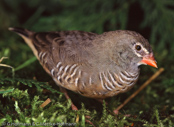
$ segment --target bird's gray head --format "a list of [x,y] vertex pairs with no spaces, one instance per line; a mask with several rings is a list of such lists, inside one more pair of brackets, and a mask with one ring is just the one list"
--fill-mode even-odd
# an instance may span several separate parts
[[155,67],[157,67],[157,65],[153,55],[152,49],[148,41],[141,35],[137,33],[132,31],[122,30],[117,30],[119,31],[114,31],[105,33],[103,34],[107,36],[107,38],[105,42],[107,42],[106,45],[110,45],[110,54],[111,58],[116,64],[125,69],[129,69],[130,68],[134,69],[138,69],[138,66],[142,64],[149,65]]

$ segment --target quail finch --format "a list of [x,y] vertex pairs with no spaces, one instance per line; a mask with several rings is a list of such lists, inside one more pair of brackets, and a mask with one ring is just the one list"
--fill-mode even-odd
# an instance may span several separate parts
[[[138,79],[140,71],[139,66],[143,64],[152,66],[158,68],[153,54],[152,49],[148,41],[141,35],[133,31],[121,30],[106,32],[102,34],[98,34],[89,32],[75,31],[46,32],[33,32],[26,29],[21,28],[14,27],[8,29],[15,32],[21,36],[32,50],[34,54],[37,58],[44,69],[53,79],[58,86],[60,86],[62,92],[64,92],[67,99],[69,99],[66,89],[76,92],[84,96],[97,99],[103,99],[109,97],[111,97],[129,90],[133,87]],[[77,111],[77,108],[72,103],[72,108]]]

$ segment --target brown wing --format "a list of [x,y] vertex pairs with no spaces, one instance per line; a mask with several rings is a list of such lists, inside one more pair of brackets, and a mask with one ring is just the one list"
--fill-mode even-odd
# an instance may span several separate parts
[[81,65],[87,65],[89,61],[88,58],[90,58],[91,54],[92,53],[88,50],[90,49],[89,47],[93,46],[92,41],[96,36],[97,34],[90,33],[78,31],[66,31],[64,32],[52,32],[38,33],[34,33],[31,37],[31,39],[35,48],[37,51],[37,55],[39,60],[43,67],[53,78],[59,85],[73,91],[79,92],[79,90],[84,89],[82,85],[83,82],[87,82],[86,81],[82,79],[86,79],[85,74],[87,76],[83,70],[82,72],[82,67],[80,70]]
[[51,69],[55,66],[56,66],[58,62],[62,62],[64,64],[78,64],[87,63],[86,59],[87,55],[89,58],[89,51],[86,50],[86,48],[92,46],[92,45],[91,41],[95,38],[97,34],[88,32],[76,31],[72,31],[52,32],[37,32],[39,33],[32,32],[26,29],[14,27],[15,28],[10,28],[8,29],[17,33],[22,37],[32,50],[35,55],[39,60],[42,65],[43,65],[45,70],[50,74]]
[[93,41],[92,41],[97,35],[97,34],[86,32],[76,31],[54,32],[41,32],[37,33],[29,31],[25,29],[19,28],[10,28],[8,29],[17,33],[22,37],[32,50],[36,57],[37,57],[41,64],[48,74],[50,74],[56,82],[57,83],[63,87],[77,92],[82,89],[84,90],[83,84],[89,84],[86,82],[93,83],[90,81],[88,81],[89,77],[87,73],[86,73],[81,65],[85,64],[86,66],[92,57],[91,56],[93,55],[90,47],[93,47]]
[[[44,64],[46,63],[49,70],[50,70],[50,72],[52,67],[57,65],[58,62],[62,62],[64,64],[80,64],[85,63],[85,59],[88,55],[89,57],[89,52],[84,48],[91,46],[92,46],[91,40],[93,40],[97,34],[89,33],[90,32],[72,31],[67,31],[63,32],[49,32],[35,33],[29,37],[31,38],[33,44],[37,51],[37,55],[42,64]],[[49,65],[48,63],[49,60]]]

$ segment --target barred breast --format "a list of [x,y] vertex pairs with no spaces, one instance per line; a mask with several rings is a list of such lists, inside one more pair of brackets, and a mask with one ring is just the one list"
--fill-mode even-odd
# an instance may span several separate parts
[[[132,73],[124,71],[120,71],[119,73],[116,73],[110,70],[109,72],[109,70],[105,72],[97,72],[89,73],[84,71],[82,65],[74,64],[68,64],[66,65],[61,62],[58,62],[56,66],[50,69],[50,73],[56,83],[61,86],[67,89],[71,90],[80,94],[87,97],[96,98],[105,98],[109,97],[125,92],[134,86],[139,76],[139,71],[136,73]],[[41,59],[45,55],[43,52],[43,55],[40,55]]]

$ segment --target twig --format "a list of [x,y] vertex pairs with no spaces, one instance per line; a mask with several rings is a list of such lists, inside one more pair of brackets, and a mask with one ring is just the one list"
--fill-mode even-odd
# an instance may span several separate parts
[[0,59],[0,64],[4,59],[8,59],[8,57],[3,57]]
[[77,113],[76,122],[77,124],[79,121],[79,115]]
[[160,68],[157,72],[148,79],[142,86],[129,97],[118,107],[116,107],[118,108],[114,110],[114,113],[118,114],[118,111],[124,106],[133,98],[141,91],[148,85],[157,77],[164,71],[164,68]]
[[8,57],[3,57],[1,58],[0,59],[0,66],[10,68],[12,69],[12,76],[14,79],[15,71],[14,73],[14,68],[12,66],[5,64],[1,64],[1,63],[4,59],[8,59]]
[[39,106],[42,108],[43,108],[51,102],[51,99],[48,98],[48,99]]

